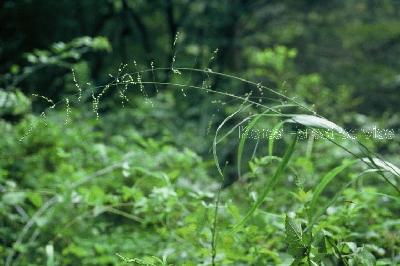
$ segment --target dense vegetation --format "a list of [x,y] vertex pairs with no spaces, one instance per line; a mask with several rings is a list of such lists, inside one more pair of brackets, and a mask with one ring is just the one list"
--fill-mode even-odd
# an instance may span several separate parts
[[399,106],[400,2],[393,0],[326,1],[200,0],[153,0],[18,1],[6,0],[0,3],[0,189],[0,262],[5,265],[355,265],[400,265],[400,207]]

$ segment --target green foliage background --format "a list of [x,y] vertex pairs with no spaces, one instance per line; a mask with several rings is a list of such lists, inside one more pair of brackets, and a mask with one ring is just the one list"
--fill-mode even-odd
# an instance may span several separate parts
[[[399,151],[400,2],[395,0],[326,1],[200,0],[88,0],[82,1],[4,0],[0,4],[0,261],[6,265],[384,265],[400,265],[399,172],[385,161],[400,165]],[[390,139],[367,138],[361,134],[355,134],[360,143],[341,138],[336,143],[310,135],[293,142],[294,135],[286,134],[280,139],[254,137],[254,132],[277,129],[300,131],[305,128],[326,128],[327,120],[317,119],[319,114],[347,129],[392,129],[394,134]],[[309,115],[299,128],[286,119],[305,112]],[[238,130],[247,130],[251,133],[238,136]],[[221,167],[222,180],[216,164]],[[272,107],[276,115],[267,112]]]

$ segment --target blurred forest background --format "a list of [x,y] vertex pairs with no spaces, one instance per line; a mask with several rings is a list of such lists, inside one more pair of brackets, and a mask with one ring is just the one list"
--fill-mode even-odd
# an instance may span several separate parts
[[[266,106],[285,105],[293,99],[344,128],[373,128],[394,129],[394,137],[381,140],[367,139],[362,143],[372,152],[377,152],[399,166],[400,91],[400,1],[394,0],[296,0],[151,0],[58,0],[2,0],[0,6],[0,261],[7,265],[118,265],[124,263],[152,265],[399,265],[400,261],[399,193],[375,173],[365,173],[365,180],[357,178],[367,170],[360,165],[344,169],[341,177],[332,182],[318,200],[329,205],[315,224],[313,240],[304,238],[293,249],[286,214],[297,217],[300,228],[312,228],[306,214],[322,176],[352,157],[340,146],[310,138],[298,145],[289,166],[297,171],[287,173],[245,227],[234,233],[228,228],[240,219],[260,196],[267,177],[273,174],[286,149],[287,136],[276,143],[276,154],[267,156],[268,139],[247,141],[242,155],[238,156],[237,132],[219,144],[218,157],[224,171],[218,234],[213,231],[215,202],[221,181],[211,152],[214,136],[219,124],[244,104],[228,95],[247,97]],[[132,75],[138,85],[102,92],[101,87],[136,71],[144,71],[140,76]],[[267,87],[290,98],[283,99],[234,77],[239,77]],[[261,111],[252,105],[248,113],[239,115],[240,119],[228,122],[226,132],[242,119]],[[273,128],[283,119],[271,118],[259,127]],[[357,150],[344,140],[340,143],[353,153]],[[195,87],[224,92],[220,94],[207,93]],[[393,183],[398,186],[398,172],[394,171]],[[239,181],[238,164],[243,173]]]

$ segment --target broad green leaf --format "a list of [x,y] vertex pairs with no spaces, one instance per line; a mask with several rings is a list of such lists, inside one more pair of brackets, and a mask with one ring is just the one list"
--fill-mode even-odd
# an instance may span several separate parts
[[300,223],[298,223],[295,219],[288,216],[287,215],[285,221],[286,241],[288,242],[289,248],[289,254],[290,254],[296,259],[300,259],[304,257],[306,252],[306,247],[303,242],[303,235]]
[[360,247],[354,255],[354,259],[355,265],[360,266],[372,266],[376,265],[376,260],[373,254],[369,252],[366,248],[362,247],[361,249]]

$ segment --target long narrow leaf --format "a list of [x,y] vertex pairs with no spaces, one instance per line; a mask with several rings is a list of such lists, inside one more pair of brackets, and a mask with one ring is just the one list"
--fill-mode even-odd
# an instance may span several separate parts
[[252,105],[248,105],[245,107],[240,106],[240,108],[236,111],[224,119],[218,127],[215,133],[213,143],[213,155],[215,164],[217,168],[218,172],[223,179],[224,177],[219,162],[217,152],[217,140],[218,134],[221,129],[227,121],[228,121],[238,113],[242,112],[241,111],[246,109]]
[[272,130],[272,133],[269,137],[268,146],[269,155],[272,156],[273,154],[274,140],[275,142],[276,136],[276,132],[284,125],[285,121],[283,121],[274,126],[276,127],[274,127]]
[[244,145],[251,129],[256,125],[258,121],[261,117],[261,115],[257,115],[246,128],[246,129],[243,135],[241,136],[238,148],[237,157],[237,168],[238,176],[240,179],[241,175],[241,168]]
[[233,227],[233,230],[236,230],[246,223],[247,221],[252,215],[256,210],[263,202],[269,193],[274,187],[282,176],[282,175],[292,156],[295,147],[297,142],[298,136],[296,135],[294,139],[286,151],[284,156],[274,175],[267,185],[260,197],[240,222]]
[[310,217],[315,211],[316,205],[320,195],[332,180],[339,174],[346,169],[358,162],[358,160],[354,160],[347,162],[335,168],[330,171],[324,176],[321,179],[314,191],[312,199],[310,203],[310,209],[309,207]]
[[347,134],[345,130],[341,127],[334,123],[324,118],[311,115],[299,114],[293,116],[289,119],[286,121],[291,122],[298,123],[303,125],[309,127],[321,128],[329,130],[333,130],[341,134]]

